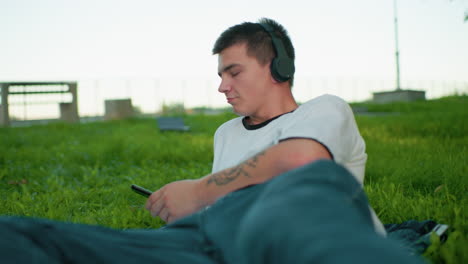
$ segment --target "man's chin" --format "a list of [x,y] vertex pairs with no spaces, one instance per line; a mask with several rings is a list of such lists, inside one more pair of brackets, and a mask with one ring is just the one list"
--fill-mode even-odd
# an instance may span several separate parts
[[238,108],[233,105],[232,108],[233,112],[237,115],[242,116],[246,116],[249,114],[246,114],[244,110],[243,112],[242,110]]

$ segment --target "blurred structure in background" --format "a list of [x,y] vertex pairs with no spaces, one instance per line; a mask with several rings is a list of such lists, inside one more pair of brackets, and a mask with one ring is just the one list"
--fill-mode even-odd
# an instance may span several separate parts
[[401,89],[400,72],[399,50],[398,39],[398,29],[397,6],[397,0],[394,0],[394,25],[395,47],[395,51],[396,73],[396,91],[376,92],[373,93],[373,101],[377,103],[387,103],[401,101],[407,102],[411,101],[420,100],[424,100],[426,99],[425,95],[425,91],[409,90],[405,90]]
[[125,99],[119,99],[105,100],[105,112],[104,119],[107,120],[118,120],[123,119],[130,118],[134,116],[134,113],[131,99],[127,98]]
[[[9,95],[4,101],[8,100],[8,112],[0,111],[0,125],[4,124],[3,115],[8,115],[11,126],[23,126],[65,120],[74,120],[78,115],[82,123],[105,120],[106,112],[111,111],[108,106],[106,111],[106,101],[113,100],[127,100],[126,113],[130,113],[130,103],[134,117],[152,117],[164,115],[201,114],[215,114],[225,111],[230,111],[231,107],[226,101],[224,95],[217,92],[218,79],[195,79],[185,78],[184,81],[177,79],[150,78],[118,79],[102,79],[88,79],[76,80],[79,87],[78,100],[73,100],[73,95],[68,90],[68,85],[55,85],[30,87],[14,86],[7,90],[20,94]],[[372,95],[380,91],[395,91],[395,79],[354,78],[339,76],[322,77],[318,76],[297,76],[293,90],[294,96],[299,103],[324,94],[331,94],[339,96],[350,103],[374,101]],[[425,97],[429,100],[447,96],[462,95],[468,95],[468,82],[453,80],[410,80],[406,77],[402,82],[402,87],[417,87],[425,92]],[[53,90],[53,94],[23,94],[23,91],[33,91],[44,90]],[[0,109],[4,107],[0,101]],[[2,82],[0,89],[5,86]],[[77,106],[71,102],[76,101]],[[79,110],[79,115],[74,113]],[[7,92],[6,87],[3,92]]]
[[[34,104],[53,104],[58,103],[59,107],[60,115],[59,119],[66,122],[79,122],[77,88],[77,82],[2,82],[0,85],[1,94],[0,117],[0,126],[9,126],[11,121],[9,111],[10,101],[10,97],[21,97],[23,106],[26,110],[27,105]],[[42,96],[45,95],[48,101],[28,101],[29,97],[38,95]],[[60,96],[60,98],[53,98],[56,100],[50,100],[50,95],[65,94],[69,96]],[[11,103],[17,104],[19,100],[15,100]],[[24,120],[27,120],[26,111],[25,112]]]

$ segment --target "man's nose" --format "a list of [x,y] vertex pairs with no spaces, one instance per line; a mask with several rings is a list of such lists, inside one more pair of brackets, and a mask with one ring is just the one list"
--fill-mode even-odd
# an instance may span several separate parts
[[220,84],[218,90],[220,93],[224,93],[228,92],[231,88],[231,87],[230,83],[225,80],[222,79]]

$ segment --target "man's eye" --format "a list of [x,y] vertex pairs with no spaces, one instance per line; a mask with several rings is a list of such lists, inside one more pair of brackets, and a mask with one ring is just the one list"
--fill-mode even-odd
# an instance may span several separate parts
[[235,72],[231,73],[231,76],[233,77],[237,76],[240,72]]

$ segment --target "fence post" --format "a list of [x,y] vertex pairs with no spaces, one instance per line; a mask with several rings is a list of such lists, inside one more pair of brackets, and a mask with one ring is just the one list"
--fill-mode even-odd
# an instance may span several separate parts
[[[66,120],[72,122],[79,122],[78,105],[77,86],[77,82],[70,82],[72,83],[68,83],[69,92],[70,92],[72,96],[72,100],[70,106],[69,105],[69,110]],[[64,106],[65,108],[67,107],[65,106]]]
[[1,96],[0,115],[0,125],[4,126],[8,126],[10,125],[8,100],[8,96],[9,84],[5,83],[0,83]]

